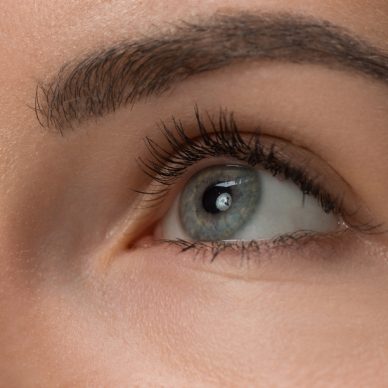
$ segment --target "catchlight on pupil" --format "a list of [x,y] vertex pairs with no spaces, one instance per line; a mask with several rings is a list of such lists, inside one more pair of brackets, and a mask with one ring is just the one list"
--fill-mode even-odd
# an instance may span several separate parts
[[232,239],[236,234],[251,218],[260,202],[260,177],[257,171],[249,167],[237,166],[213,166],[201,171],[191,178],[184,190],[180,199],[179,208],[180,219],[184,230],[190,238],[203,241],[212,241]]
[[203,206],[206,211],[210,213],[216,214],[222,211],[229,210],[232,204],[233,199],[231,189],[227,187],[223,187],[222,184],[217,184],[208,188],[203,195]]

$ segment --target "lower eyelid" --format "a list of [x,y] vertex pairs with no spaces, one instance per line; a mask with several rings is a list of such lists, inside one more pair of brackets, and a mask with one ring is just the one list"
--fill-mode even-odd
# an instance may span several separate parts
[[241,244],[227,246],[214,258],[214,253],[221,247],[216,244],[204,243],[194,246],[192,242],[174,241],[156,241],[151,237],[147,237],[138,242],[133,248],[134,252],[139,248],[148,260],[154,263],[149,265],[172,266],[201,273],[207,273],[223,277],[255,281],[278,281],[323,282],[343,279],[342,271],[345,271],[354,252],[359,251],[363,246],[363,242],[355,237],[354,233],[348,229],[328,235],[319,235],[305,234],[283,237],[283,241],[262,241],[252,242],[241,251]]

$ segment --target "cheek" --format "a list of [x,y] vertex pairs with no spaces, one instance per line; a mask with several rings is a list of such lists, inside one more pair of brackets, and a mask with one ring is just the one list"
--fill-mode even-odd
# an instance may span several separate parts
[[388,313],[384,307],[388,302],[388,291],[383,259],[377,248],[373,252],[353,241],[353,248],[332,259],[331,264],[323,265],[320,258],[310,255],[310,267],[303,268],[307,261],[296,256],[278,257],[250,268],[239,265],[230,266],[231,262],[242,261],[235,255],[223,255],[213,263],[199,256],[195,260],[192,253],[180,254],[175,247],[157,246],[138,248],[119,254],[103,269],[98,266],[70,277],[60,271],[47,274],[33,283],[25,284],[13,273],[13,287],[3,288],[6,294],[1,303],[1,316],[3,358],[0,363],[16,376],[21,364],[26,375],[38,376],[46,387],[61,382],[70,386],[101,385],[116,386],[125,381],[144,383],[145,376],[151,376],[149,381],[154,383],[158,375],[162,384],[186,385],[188,381],[197,381],[201,384],[226,385],[232,381],[239,381],[243,385],[284,385],[294,381],[296,385],[314,385],[319,380],[357,386],[360,380],[370,387],[383,381],[384,359],[376,353],[376,349],[388,349]]
[[[212,264],[184,255],[177,255],[177,251],[159,248],[139,250],[124,254],[111,267],[99,299],[104,311],[108,310],[116,333],[128,343],[135,341],[159,360],[167,370],[211,376],[219,382],[242,381],[264,381],[281,384],[294,378],[311,379],[311,385],[321,372],[324,364],[328,381],[341,379],[345,384],[356,383],[359,378],[369,378],[369,372],[361,367],[365,363],[373,366],[372,370],[380,370],[383,361],[376,356],[375,350],[379,343],[388,348],[388,337],[385,333],[388,315],[381,312],[381,307],[388,302],[388,288],[380,269],[368,270],[357,264],[367,257],[367,249],[358,250],[359,256],[338,257],[338,262],[348,263],[329,267],[315,266],[315,271],[322,273],[313,275],[312,266],[304,272],[304,281],[293,278],[278,280],[264,278],[254,281],[236,276],[221,274],[211,268]],[[281,264],[272,263],[267,274],[286,270]],[[340,274],[346,272],[350,273],[343,278]]]

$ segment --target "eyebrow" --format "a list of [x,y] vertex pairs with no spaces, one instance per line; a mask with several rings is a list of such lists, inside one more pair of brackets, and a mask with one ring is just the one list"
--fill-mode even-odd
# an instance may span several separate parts
[[37,86],[34,107],[38,121],[43,127],[56,129],[62,133],[65,129],[72,128],[92,118],[98,118],[125,106],[132,106],[137,102],[153,96],[160,96],[177,84],[196,74],[219,69],[234,64],[249,61],[267,60],[303,64],[318,64],[337,69],[356,72],[388,84],[388,58],[387,53],[352,35],[345,29],[327,21],[291,14],[262,14],[241,13],[233,15],[216,14],[204,21],[192,22],[180,22],[172,28],[172,32],[166,32],[132,41],[121,41],[108,48],[104,48],[68,62],[47,82],[39,82]]

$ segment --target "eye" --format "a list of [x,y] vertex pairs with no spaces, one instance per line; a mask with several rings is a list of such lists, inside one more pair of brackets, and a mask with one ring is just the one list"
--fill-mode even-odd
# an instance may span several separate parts
[[330,237],[342,231],[356,230],[359,222],[363,228],[365,215],[357,200],[342,178],[322,159],[309,150],[296,145],[289,141],[264,134],[256,127],[246,127],[241,131],[232,113],[221,109],[217,121],[209,113],[204,121],[195,107],[195,122],[183,124],[176,119],[172,119],[172,127],[162,122],[161,131],[167,145],[163,146],[151,139],[146,138],[146,145],[151,157],[145,160],[138,159],[143,171],[152,180],[147,190],[137,190],[144,198],[144,206],[154,216],[153,239],[181,246],[183,250],[192,249],[216,250],[212,257],[227,248],[246,250],[258,252],[256,241],[279,248],[293,241],[298,245],[299,237],[307,237],[300,242],[315,241],[311,235]]
[[172,206],[162,221],[161,231],[164,239],[175,240],[179,239],[195,241],[246,240],[265,240],[302,231],[321,233],[335,232],[340,226],[340,220],[338,216],[329,211],[324,210],[321,203],[310,195],[304,194],[296,184],[291,181],[280,179],[261,169],[240,165],[217,165],[205,168],[191,177],[181,192],[177,196]]

